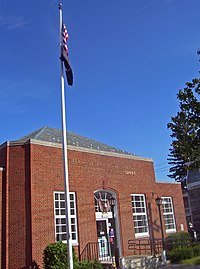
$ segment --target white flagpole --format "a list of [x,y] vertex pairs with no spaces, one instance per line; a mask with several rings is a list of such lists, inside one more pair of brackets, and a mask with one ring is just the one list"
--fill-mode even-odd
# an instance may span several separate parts
[[[63,144],[62,142],[63,147],[63,151],[64,171],[64,184],[65,196],[66,216],[66,225],[67,239],[68,259],[68,269],[73,269],[73,254],[72,249],[71,234],[70,207],[69,187],[68,170],[68,166],[67,145],[67,141],[66,122],[65,101],[64,80],[63,63],[64,62],[60,61],[60,80],[61,96],[62,116],[62,136]],[[60,18],[60,43],[61,53],[62,51],[62,23],[63,25],[62,18],[62,4],[59,4]]]

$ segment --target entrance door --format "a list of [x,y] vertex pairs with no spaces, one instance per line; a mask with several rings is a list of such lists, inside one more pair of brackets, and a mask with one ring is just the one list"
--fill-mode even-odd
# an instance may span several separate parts
[[108,223],[108,219],[101,219],[96,221],[97,229],[97,233],[99,248],[99,257],[103,259],[104,258],[110,256],[109,238],[109,232]]
[[99,256],[102,260],[103,259],[107,258],[111,260],[114,255],[114,234],[113,223],[113,219],[109,218],[104,218],[106,219],[99,219],[96,220],[97,230],[97,234],[99,246]]
[[[98,242],[99,254],[100,259],[103,260],[108,260],[113,261],[113,257],[117,254],[117,248],[119,253],[120,246],[119,248],[120,242],[120,235],[118,231],[118,234],[115,227],[119,227],[118,222],[118,216],[117,205],[115,205],[115,209],[111,208],[111,202],[110,202],[113,197],[116,199],[116,195],[113,193],[109,191],[105,190],[99,190],[94,193],[95,207],[96,222]],[[116,225],[117,222],[117,226]]]

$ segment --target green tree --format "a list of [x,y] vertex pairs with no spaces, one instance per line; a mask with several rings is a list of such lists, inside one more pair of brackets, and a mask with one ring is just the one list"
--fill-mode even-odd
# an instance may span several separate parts
[[168,155],[168,163],[172,166],[169,171],[170,172],[169,177],[174,179],[179,182],[185,183],[186,181],[188,165],[186,164],[190,163],[190,168],[195,168],[200,167],[200,103],[199,99],[200,91],[200,79],[193,79],[192,82],[188,82],[185,84],[186,86],[183,90],[179,90],[177,97],[179,101],[179,107],[180,109],[175,117],[171,117],[171,122],[167,126],[172,132],[171,136],[173,140],[171,144],[170,152]]

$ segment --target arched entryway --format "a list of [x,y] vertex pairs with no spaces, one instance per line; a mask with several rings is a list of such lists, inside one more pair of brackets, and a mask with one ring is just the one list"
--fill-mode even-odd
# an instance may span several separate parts
[[[113,260],[113,258],[117,256],[118,260],[121,254],[119,224],[118,209],[117,198],[116,193],[110,190],[104,190],[98,190],[94,192],[95,208],[97,234],[99,246],[99,255],[100,259],[107,259]],[[114,206],[113,204],[114,201]]]

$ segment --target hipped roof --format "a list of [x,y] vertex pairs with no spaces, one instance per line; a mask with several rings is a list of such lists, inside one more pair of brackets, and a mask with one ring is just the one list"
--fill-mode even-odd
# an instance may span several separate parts
[[[67,134],[67,144],[78,148],[84,148],[102,151],[116,153],[128,155],[132,156],[136,156],[136,155],[120,149],[116,148],[86,137],[80,135],[73,132],[68,131]],[[20,142],[25,141],[32,139],[42,141],[55,143],[62,144],[62,132],[60,129],[52,128],[45,126],[35,131],[16,140],[16,142]]]

